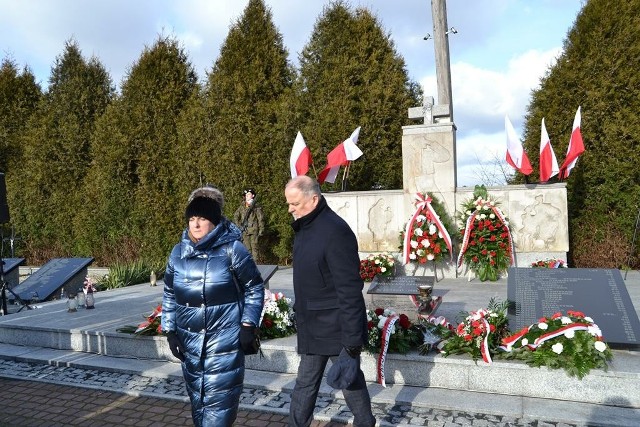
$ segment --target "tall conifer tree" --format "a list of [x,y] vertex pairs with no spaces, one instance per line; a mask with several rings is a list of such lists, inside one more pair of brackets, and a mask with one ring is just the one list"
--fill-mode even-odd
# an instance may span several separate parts
[[192,158],[188,169],[192,175],[196,170],[209,182],[220,187],[225,193],[226,202],[225,215],[231,216],[242,200],[242,189],[248,187],[254,188],[265,213],[268,235],[263,239],[265,256],[270,256],[267,250],[277,246],[286,230],[284,226],[288,221],[288,215],[283,205],[282,190],[289,176],[289,153],[295,137],[295,129],[291,123],[291,106],[287,105],[294,76],[294,72],[289,63],[281,35],[273,23],[271,11],[265,7],[264,0],[250,0],[241,16],[232,26],[221,48],[220,54],[208,76],[202,105],[206,112],[203,123],[191,128],[191,133],[198,132],[206,136],[200,140],[191,136],[190,141],[198,146],[206,155],[207,161],[198,163]]
[[[333,148],[348,137],[356,127],[362,126],[358,143],[364,155],[350,166],[349,189],[360,190],[402,188],[401,126],[408,124],[407,109],[421,104],[422,94],[418,84],[409,80],[404,61],[396,51],[394,44],[389,35],[385,33],[377,19],[369,10],[362,8],[352,12],[342,0],[327,6],[316,22],[311,39],[304,48],[301,55],[299,115],[303,123],[301,129],[313,154],[317,166],[323,167],[326,156]],[[325,184],[326,189],[340,188],[342,171],[335,185]]]
[[[533,93],[525,123],[525,147],[529,153],[538,153],[540,137],[540,124],[543,116],[559,162],[565,159],[576,109],[581,106],[582,119],[581,130],[586,150],[580,157],[567,182],[569,210],[571,253],[575,266],[618,268],[627,263],[640,199],[640,115],[640,77],[637,70],[640,65],[640,0],[618,2],[611,0],[589,0],[579,14],[564,43],[564,51],[542,80],[540,88]],[[532,156],[534,171],[538,171],[538,156]],[[632,265],[638,266],[637,254],[631,261]]]
[[[86,184],[89,196],[96,204],[98,215],[78,222],[78,227],[91,223],[93,231],[83,239],[83,249],[97,251],[110,262],[144,259],[149,262],[163,262],[172,246],[176,242],[183,224],[182,213],[186,195],[177,193],[179,177],[177,171],[184,167],[184,159],[178,157],[177,120],[186,103],[198,90],[196,74],[184,50],[174,38],[160,36],[152,46],[145,48],[139,59],[131,68],[123,83],[121,98],[112,105],[97,127],[92,150],[94,161],[91,174]],[[206,161],[197,151],[188,155]]]
[[[83,209],[87,209],[80,189],[90,163],[89,146],[96,119],[101,116],[115,93],[109,75],[97,58],[84,59],[77,43],[72,40],[66,42],[64,52],[57,57],[51,73],[48,90],[40,102],[28,125],[24,140],[23,170],[16,182],[22,192],[28,196],[16,221],[16,227],[29,236],[28,243],[34,254],[37,249],[43,258],[73,254],[74,238],[72,220],[75,214]],[[31,262],[44,262],[48,259],[32,259]]]

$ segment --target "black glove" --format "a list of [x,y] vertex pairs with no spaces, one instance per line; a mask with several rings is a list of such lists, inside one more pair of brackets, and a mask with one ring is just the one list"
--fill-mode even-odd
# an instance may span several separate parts
[[177,336],[175,332],[167,332],[167,338],[170,350],[173,355],[183,363],[185,359],[184,352],[184,348]]
[[362,346],[355,346],[353,347],[346,347],[344,348],[347,354],[352,358],[356,358],[360,355],[362,350]]
[[256,327],[252,325],[248,325],[242,324],[239,337],[240,345],[241,348],[245,354],[256,354],[258,350],[258,346],[256,342]]

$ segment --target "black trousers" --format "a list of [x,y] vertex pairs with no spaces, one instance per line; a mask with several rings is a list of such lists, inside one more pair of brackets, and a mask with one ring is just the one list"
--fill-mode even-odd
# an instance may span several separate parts
[[[313,412],[324,372],[329,359],[335,362],[339,356],[308,355],[302,354],[295,386],[291,397],[289,425],[295,427],[308,427],[313,420]],[[347,404],[354,416],[353,427],[371,427],[375,425],[376,421],[372,413],[370,397],[362,370],[359,370],[356,381],[346,389],[342,390]]]

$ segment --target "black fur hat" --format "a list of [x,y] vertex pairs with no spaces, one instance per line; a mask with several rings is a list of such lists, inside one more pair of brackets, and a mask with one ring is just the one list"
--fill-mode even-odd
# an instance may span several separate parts
[[185,218],[187,223],[192,216],[206,218],[215,225],[219,225],[221,218],[221,207],[219,203],[211,197],[201,196],[197,196],[190,201],[185,211]]

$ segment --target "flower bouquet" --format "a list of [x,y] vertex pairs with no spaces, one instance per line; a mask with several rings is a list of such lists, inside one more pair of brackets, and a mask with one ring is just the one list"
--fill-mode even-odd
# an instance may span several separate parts
[[474,198],[463,203],[461,212],[457,215],[463,227],[459,230],[463,237],[462,247],[458,259],[458,267],[465,261],[471,270],[475,272],[481,281],[496,281],[500,273],[504,273],[513,262],[513,244],[507,219],[502,213],[496,202],[489,199],[484,186],[476,186],[474,193]]
[[388,347],[387,352],[405,354],[411,349],[416,347],[420,342],[421,334],[405,314],[398,314],[392,309],[375,308],[377,309],[367,311],[368,329],[368,339],[365,345],[365,349],[373,354],[379,354],[383,343],[383,333],[385,330],[385,326],[388,326]]
[[85,295],[89,292],[90,287],[91,288],[91,292],[97,292],[98,290],[98,282],[92,277],[87,275],[85,278],[83,285],[83,291]]
[[612,358],[612,352],[603,339],[601,331],[591,318],[578,311],[567,311],[566,316],[559,312],[549,317],[542,317],[537,323],[523,329],[518,332],[503,339],[503,345],[499,348],[506,352],[501,354],[501,358],[522,360],[532,366],[547,366],[553,369],[563,368],[569,376],[575,376],[581,379],[593,368],[607,369],[607,364]]
[[453,354],[461,354],[468,353],[475,362],[481,357],[487,364],[492,362],[491,355],[497,352],[502,339],[509,333],[508,328],[508,320],[506,314],[508,305],[508,301],[500,302],[491,299],[487,309],[482,309],[468,314],[464,313],[466,317],[452,332],[448,332],[441,350],[444,357]]
[[372,281],[375,276],[378,275],[385,277],[393,276],[395,271],[395,258],[389,253],[385,252],[380,254],[375,255],[371,254],[366,258],[360,261],[360,275],[363,281],[368,282]]
[[539,260],[532,263],[531,266],[533,268],[567,268],[566,262],[564,260],[558,259],[547,259],[545,260]]
[[387,353],[398,353],[405,354],[411,349],[416,347],[421,343],[422,334],[418,327],[413,324],[405,314],[398,315],[393,309],[376,308],[376,310],[367,310],[368,328],[368,337],[364,348],[369,352],[377,356],[376,370],[377,372],[377,382],[386,388],[385,381],[385,377],[384,366]]
[[431,196],[416,193],[416,211],[405,227],[400,233],[401,248],[405,262],[412,262],[423,264],[429,261],[440,262],[447,256],[451,256],[453,248],[448,228],[453,228],[445,210],[438,201]]
[[260,335],[262,339],[277,338],[285,337],[296,333],[296,329],[294,321],[294,313],[291,302],[291,299],[287,298],[280,292],[273,293],[265,289],[265,298],[260,329]]
[[153,336],[162,334],[161,324],[162,306],[160,303],[153,311],[149,316],[146,316],[146,320],[137,326],[128,325],[117,329],[118,332],[128,333],[138,335]]

